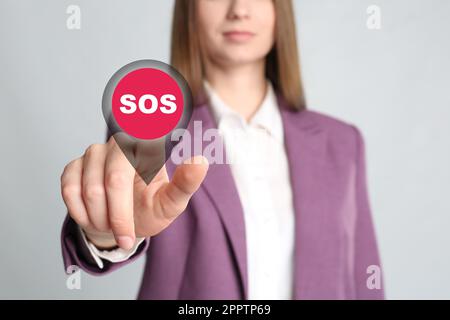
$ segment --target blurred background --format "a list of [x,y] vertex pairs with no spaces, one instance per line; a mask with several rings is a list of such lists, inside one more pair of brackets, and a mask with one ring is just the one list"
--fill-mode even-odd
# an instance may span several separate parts
[[[293,0],[295,4],[301,55],[303,79],[310,108],[332,115],[359,126],[366,139],[370,196],[383,265],[387,299],[450,299],[450,99],[450,0]],[[81,290],[67,290],[60,249],[60,229],[66,212],[60,193],[60,175],[66,163],[82,154],[89,144],[103,142],[105,130],[101,107],[103,89],[111,75],[122,66],[134,60],[149,58],[169,62],[170,27],[173,1],[135,0],[131,1],[107,0],[0,0],[0,133],[1,137],[0,212],[0,299],[135,299],[141,278],[144,259],[103,278],[81,273]],[[66,11],[71,4],[81,9],[81,29],[68,30],[67,19],[71,16]],[[369,29],[373,11],[366,11],[375,4],[381,13],[381,29]]]

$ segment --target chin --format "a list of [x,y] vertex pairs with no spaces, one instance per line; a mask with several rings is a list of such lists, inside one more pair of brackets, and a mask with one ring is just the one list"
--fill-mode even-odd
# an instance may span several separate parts
[[226,52],[226,54],[221,54],[220,60],[227,65],[235,65],[252,63],[261,59],[265,57],[263,56],[265,55],[251,54],[247,51],[248,52],[242,52],[245,50],[240,50],[238,51],[234,51]]

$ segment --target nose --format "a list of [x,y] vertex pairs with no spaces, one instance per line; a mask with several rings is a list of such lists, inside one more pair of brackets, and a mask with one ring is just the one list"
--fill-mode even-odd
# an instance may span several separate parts
[[231,0],[230,6],[228,14],[228,18],[233,20],[237,19],[237,20],[249,18],[250,14],[248,0]]

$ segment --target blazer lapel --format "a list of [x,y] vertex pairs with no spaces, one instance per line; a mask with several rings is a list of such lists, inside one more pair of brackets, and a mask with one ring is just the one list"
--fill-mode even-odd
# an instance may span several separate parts
[[[210,164],[207,175],[201,186],[206,192],[208,196],[214,204],[218,211],[231,245],[234,255],[241,283],[242,294],[245,300],[247,297],[247,273],[246,246],[244,214],[235,183],[230,168],[228,164]],[[194,121],[202,121],[202,132],[214,128],[218,128],[212,117],[211,111],[206,103],[195,107],[191,123]],[[202,141],[202,137],[196,137],[194,138]],[[202,150],[206,147],[204,144]]]
[[316,269],[322,265],[330,248],[329,243],[322,242],[320,236],[324,231],[323,214],[326,210],[326,181],[323,177],[324,161],[326,142],[326,135],[308,111],[295,112],[287,109],[285,102],[278,98],[285,130],[285,145],[289,163],[295,215],[294,284],[294,299],[313,298],[313,293],[317,291],[319,283],[323,283],[323,273]]
[[[319,241],[318,233],[323,232],[324,223],[321,218],[326,210],[325,196],[321,197],[326,189],[326,180],[322,176],[322,170],[325,166],[324,161],[326,142],[326,134],[307,111],[296,112],[288,109],[283,99],[278,97],[279,104],[284,128],[285,145],[289,163],[291,182],[295,213],[295,242],[294,265],[294,299],[314,298],[318,283],[322,283],[323,272],[314,269],[322,264],[328,243]],[[244,300],[248,297],[248,285],[246,241],[243,209],[229,165],[225,164],[211,164],[207,175],[201,186],[214,204],[218,211],[231,245],[241,282]],[[190,126],[196,121],[201,121],[203,132],[209,129],[217,127],[207,104],[203,104],[194,108],[194,112]]]

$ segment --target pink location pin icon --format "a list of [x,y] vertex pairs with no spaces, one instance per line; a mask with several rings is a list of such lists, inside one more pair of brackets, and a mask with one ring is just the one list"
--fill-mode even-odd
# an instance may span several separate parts
[[108,127],[108,138],[113,137],[138,174],[148,185],[168,159],[174,146],[178,143],[179,139],[171,140],[171,133],[178,129],[186,129],[192,114],[192,94],[187,82],[179,72],[171,66],[157,60],[139,60],[126,65],[120,69],[111,77],[104,91],[102,105],[103,114]]

